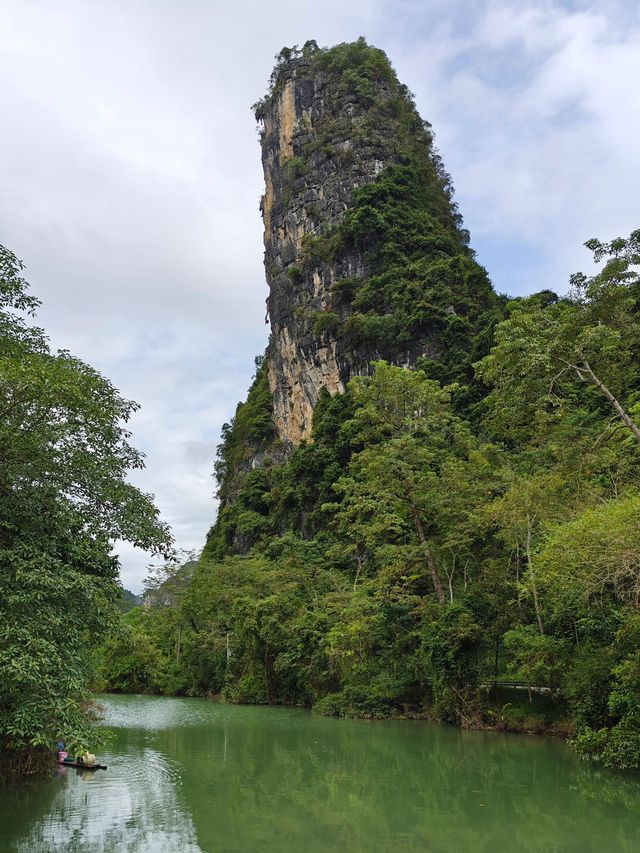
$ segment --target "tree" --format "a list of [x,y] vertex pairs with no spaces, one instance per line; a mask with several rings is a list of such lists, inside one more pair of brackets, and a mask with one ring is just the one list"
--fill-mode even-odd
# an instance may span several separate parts
[[143,456],[131,446],[125,425],[138,405],[122,398],[108,380],[66,351],[52,352],[44,331],[29,322],[40,303],[28,291],[21,262],[6,247],[0,249],[0,743],[13,766],[21,761],[24,771],[35,769],[55,741],[61,737],[77,748],[87,746],[95,736],[84,708],[91,671],[90,649],[113,622],[120,592],[117,560],[111,552],[111,541],[121,538],[156,553],[169,550],[171,538],[167,527],[161,523],[151,498],[126,481],[129,470],[143,467]]
[[498,536],[509,549],[511,558],[516,566],[516,583],[522,591],[532,596],[537,626],[541,635],[545,633],[537,574],[535,550],[537,542],[548,524],[562,517],[566,511],[568,503],[566,484],[559,473],[540,471],[528,476],[511,471],[505,477],[507,487],[503,494],[483,506],[476,516],[477,521],[494,527]]
[[586,611],[604,601],[614,601],[617,606],[627,606],[640,611],[640,496],[635,494],[586,510],[574,519],[552,528],[538,555],[539,573],[554,607],[558,610]]
[[608,408],[613,417],[610,426],[619,422],[640,442],[640,429],[633,410],[635,399],[628,394],[638,380],[638,355],[640,347],[640,325],[638,318],[640,283],[637,267],[640,263],[640,229],[626,240],[620,238],[607,244],[592,239],[585,244],[593,251],[596,262],[608,259],[600,273],[590,278],[580,272],[572,276],[569,296],[561,299],[547,293],[516,301],[511,310],[510,318],[499,324],[495,333],[496,345],[486,357],[476,364],[477,375],[493,387],[487,401],[490,422],[502,432],[509,432],[511,437],[527,435],[534,431],[540,414],[574,405],[583,385]]
[[567,644],[558,638],[546,636],[531,625],[519,627],[506,632],[504,642],[508,652],[513,675],[527,682],[529,701],[532,702],[531,686],[546,686],[555,690],[559,686],[566,662]]
[[640,618],[636,610],[626,617],[612,645],[613,657],[619,661],[612,669],[611,689],[608,698],[609,718],[597,729],[587,725],[579,731],[572,743],[579,755],[601,762],[604,766],[620,769],[640,769],[640,706],[638,699],[640,692]]
[[[413,545],[412,564],[416,566],[422,563],[439,603],[443,606],[446,598],[439,563],[443,565],[446,554],[456,554],[469,540],[464,525],[481,494],[492,489],[487,480],[488,469],[480,446],[465,423],[452,412],[449,393],[420,371],[411,371],[377,362],[372,377],[357,377],[349,385],[357,406],[353,420],[354,441],[365,446],[353,458],[347,474],[334,487],[344,497],[337,509],[337,520],[346,536],[359,539],[367,550],[392,542]],[[449,576],[449,595],[453,598],[452,580]]]

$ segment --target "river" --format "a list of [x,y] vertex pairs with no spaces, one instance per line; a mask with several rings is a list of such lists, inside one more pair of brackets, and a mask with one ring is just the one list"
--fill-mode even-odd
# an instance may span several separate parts
[[115,734],[110,746],[99,756],[109,769],[91,772],[60,768],[54,776],[0,790],[0,851],[51,853],[74,851],[152,853],[316,853],[323,850],[344,853],[477,853],[534,851],[540,853],[640,851],[640,780],[633,776],[620,776],[578,762],[561,742],[520,736],[469,732],[417,722],[370,722],[328,719],[295,709],[230,706],[202,700],[128,696],[104,696],[105,723]]

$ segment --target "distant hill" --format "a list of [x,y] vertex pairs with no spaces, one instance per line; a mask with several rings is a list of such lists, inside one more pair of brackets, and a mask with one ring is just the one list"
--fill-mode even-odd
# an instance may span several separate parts
[[130,591],[124,588],[122,591],[121,599],[118,605],[121,612],[126,613],[138,606],[142,605],[143,601],[142,596],[135,595]]

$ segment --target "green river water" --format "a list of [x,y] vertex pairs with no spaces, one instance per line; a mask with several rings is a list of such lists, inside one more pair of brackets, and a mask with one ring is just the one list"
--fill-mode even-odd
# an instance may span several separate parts
[[640,780],[634,776],[620,776],[579,763],[560,741],[490,733],[473,733],[417,722],[368,722],[330,719],[291,709],[230,706],[197,699],[105,696],[106,723],[116,735],[101,757],[109,770],[92,772],[61,768],[55,776],[0,790],[0,852],[53,853],[57,851],[209,853],[313,853],[317,851],[450,853],[519,851],[640,852]]

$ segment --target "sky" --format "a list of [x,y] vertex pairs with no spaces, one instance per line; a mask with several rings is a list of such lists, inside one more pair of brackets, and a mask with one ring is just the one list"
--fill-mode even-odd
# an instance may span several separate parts
[[[34,293],[44,301],[38,318],[56,347],[69,349],[105,374],[124,395],[143,406],[131,422],[134,445],[146,453],[148,466],[131,479],[154,496],[181,549],[200,549],[215,515],[213,462],[222,424],[231,419],[250,382],[255,358],[267,345],[262,227],[258,206],[263,186],[257,130],[249,105],[264,95],[276,52],[314,37],[321,46],[364,37],[387,52],[401,79],[415,95],[421,115],[431,122],[473,245],[499,292],[517,295],[545,288],[563,291],[572,272],[591,269],[585,239],[624,236],[640,226],[638,191],[640,184],[640,4],[635,0],[339,0],[261,0],[1,0],[0,5],[0,241],[24,260]],[[150,558],[125,543],[118,543],[124,586],[139,593]]]

